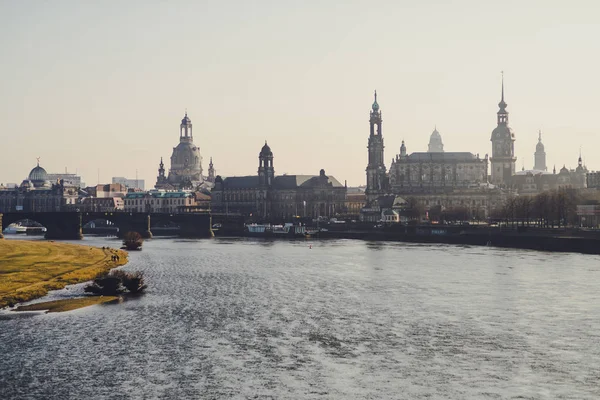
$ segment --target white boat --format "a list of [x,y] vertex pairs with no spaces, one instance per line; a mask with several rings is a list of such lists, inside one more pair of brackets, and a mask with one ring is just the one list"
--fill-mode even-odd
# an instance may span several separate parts
[[4,229],[3,233],[8,234],[25,234],[27,230],[27,227],[20,225],[22,224],[17,222],[17,223],[10,224],[7,228]]

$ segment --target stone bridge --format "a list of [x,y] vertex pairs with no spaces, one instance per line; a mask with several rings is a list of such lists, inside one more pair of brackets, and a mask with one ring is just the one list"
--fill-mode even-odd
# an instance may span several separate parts
[[126,232],[133,231],[140,233],[145,238],[152,238],[151,220],[176,223],[180,228],[180,236],[189,237],[213,237],[210,213],[193,213],[175,214],[163,213],[159,214],[124,212],[11,212],[8,213],[0,213],[0,238],[2,238],[2,231],[12,223],[27,219],[38,222],[47,229],[45,237],[49,239],[57,239],[78,240],[83,238],[82,226],[94,220],[108,220],[119,228],[119,236],[122,237]]

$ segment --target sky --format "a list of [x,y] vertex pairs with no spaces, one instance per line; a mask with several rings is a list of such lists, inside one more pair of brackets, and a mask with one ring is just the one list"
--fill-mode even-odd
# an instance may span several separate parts
[[211,156],[219,176],[256,174],[259,152],[266,139],[273,151],[276,174],[318,174],[321,168],[349,186],[364,185],[370,110],[375,89],[382,112],[387,167],[405,139],[408,152],[426,151],[430,135],[436,125],[447,151],[468,151],[482,156],[491,152],[490,134],[495,127],[503,70],[510,125],[516,136],[517,169],[532,168],[538,132],[541,128],[549,166],[575,168],[580,151],[589,170],[600,170],[600,136],[596,134],[600,87],[599,23],[600,1],[507,0],[395,1],[310,0],[244,1],[18,1],[0,0],[0,183],[20,183],[39,160],[47,172],[77,172],[88,185],[110,182],[113,176],[145,179],[147,188],[154,184],[161,155],[166,163],[179,140],[179,125],[186,109],[193,124],[194,140],[201,150],[205,174]]

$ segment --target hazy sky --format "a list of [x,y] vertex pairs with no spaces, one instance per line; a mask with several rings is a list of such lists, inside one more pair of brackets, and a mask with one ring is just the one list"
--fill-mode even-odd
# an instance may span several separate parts
[[426,151],[430,133],[436,124],[447,151],[491,152],[490,134],[495,127],[500,93],[500,71],[505,70],[506,101],[516,139],[517,168],[532,168],[538,129],[542,129],[549,167],[576,166],[580,146],[589,169],[600,169],[598,127],[600,51],[600,1],[474,0],[470,1],[308,1],[0,1],[0,182],[21,182],[39,157],[47,172],[78,171],[87,184],[96,184],[99,169],[101,182],[109,182],[112,176],[135,177],[136,169],[148,188],[154,184],[161,155],[167,162],[179,137],[179,124],[186,108],[193,124],[195,142],[201,149],[205,171],[211,155],[219,175],[256,174],[259,150],[267,139],[274,153],[276,174],[318,174],[319,168],[350,185],[364,184],[367,159],[368,119],[374,88],[382,111],[387,164],[398,151],[403,138],[409,151]]

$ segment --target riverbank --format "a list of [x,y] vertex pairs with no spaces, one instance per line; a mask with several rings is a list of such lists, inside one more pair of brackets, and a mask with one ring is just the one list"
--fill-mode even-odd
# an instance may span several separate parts
[[[49,290],[61,289],[68,285],[88,281],[118,266],[123,265],[127,262],[127,255],[125,251],[107,248],[105,249],[79,245],[41,241],[0,240],[0,308],[42,297],[47,294]],[[114,260],[112,256],[118,256],[118,260]]]
[[[433,243],[463,245],[486,246],[520,249],[526,249],[551,252],[571,252],[587,254],[600,254],[600,232],[584,230],[575,228],[541,228],[524,226],[506,227],[492,227],[485,225],[445,225],[441,224],[421,225],[405,225],[397,224],[380,226],[364,223],[336,225],[329,224],[317,234],[310,237],[317,239],[351,239],[371,241],[395,241],[417,243]],[[247,236],[291,239],[290,235],[260,235],[238,231],[237,235]]]

